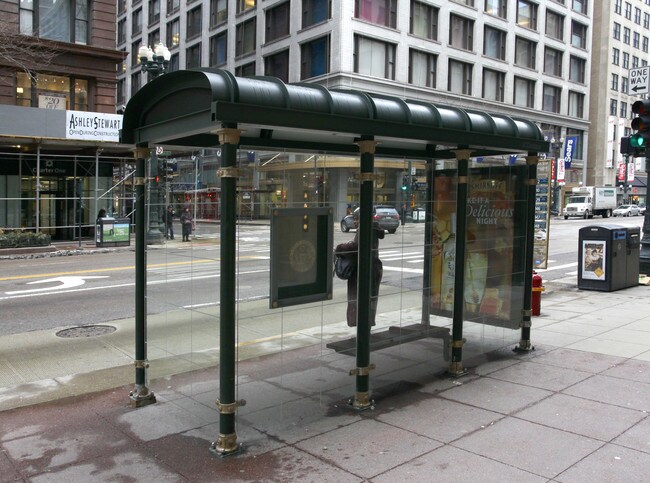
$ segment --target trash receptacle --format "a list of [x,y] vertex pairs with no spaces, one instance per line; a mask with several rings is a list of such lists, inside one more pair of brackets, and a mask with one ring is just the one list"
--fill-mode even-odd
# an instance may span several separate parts
[[417,223],[418,222],[422,222],[426,221],[426,213],[424,209],[422,208],[415,208],[413,211],[413,221]]
[[578,289],[613,291],[638,285],[640,238],[639,228],[630,228],[620,225],[605,224],[584,227],[579,230]]
[[96,237],[96,246],[101,247],[130,246],[130,218],[121,218],[105,217],[103,218],[98,218],[96,222],[95,239]]

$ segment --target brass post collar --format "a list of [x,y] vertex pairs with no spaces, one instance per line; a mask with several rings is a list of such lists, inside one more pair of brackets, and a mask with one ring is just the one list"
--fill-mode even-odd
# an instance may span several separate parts
[[369,366],[365,367],[358,367],[349,371],[349,375],[352,376],[368,376],[370,372],[376,368],[376,364],[369,364]]
[[230,403],[225,403],[227,404],[221,403],[218,399],[215,403],[220,414],[235,414],[238,407],[242,407],[246,405],[246,401],[243,399]]
[[215,131],[218,136],[220,145],[227,144],[231,144],[238,145],[240,141],[242,130],[234,128],[223,128]]
[[360,154],[375,154],[376,147],[378,143],[377,141],[368,139],[354,141],[359,147]]

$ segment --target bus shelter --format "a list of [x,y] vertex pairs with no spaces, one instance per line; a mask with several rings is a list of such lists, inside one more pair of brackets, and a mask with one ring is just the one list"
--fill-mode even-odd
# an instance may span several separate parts
[[[218,327],[219,333],[219,435],[212,448],[219,455],[229,455],[239,450],[234,419],[244,400],[236,401],[237,329],[237,180],[241,175],[237,153],[239,149],[274,149],[353,156],[358,160],[359,195],[357,321],[355,337],[328,343],[328,348],[354,356],[355,393],[351,405],[360,410],[372,407],[370,351],[427,337],[441,338],[449,373],[457,377],[465,373],[463,365],[464,325],[467,321],[521,331],[518,350],[530,351],[531,303],[536,184],[538,155],[550,149],[539,128],[529,120],[407,99],[350,90],[327,89],[317,84],[287,84],[270,77],[238,78],[224,70],[202,69],[169,73],[148,83],[128,102],[120,141],[135,146],[137,195],[136,204],[136,298],[135,385],[130,401],[136,408],[156,401],[147,384],[147,356],[146,185],[145,166],[153,147],[182,148],[219,147],[221,155],[219,212],[220,234]],[[372,213],[374,200],[375,161],[380,158],[406,158],[426,162],[427,192],[424,207],[424,256],[419,323],[380,331],[371,330]],[[305,205],[271,211],[270,309],[332,298],[332,217],[326,206]],[[441,318],[451,321],[446,328],[432,322]],[[489,166],[479,162],[491,158]]]

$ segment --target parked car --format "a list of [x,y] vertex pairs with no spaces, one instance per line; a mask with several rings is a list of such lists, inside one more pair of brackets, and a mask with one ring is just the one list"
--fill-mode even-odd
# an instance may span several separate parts
[[[378,205],[373,208],[373,220],[377,222],[382,229],[388,231],[388,233],[395,233],[400,224],[400,216],[395,208],[391,206],[386,206]],[[356,208],[352,214],[347,215],[342,219],[340,224],[342,232],[347,232],[352,229],[357,229],[359,218],[359,208]]]
[[640,212],[641,215],[645,215],[646,209],[646,205],[643,203],[642,203],[638,205]]
[[614,217],[619,216],[629,217],[630,216],[636,216],[641,214],[639,207],[636,205],[633,204],[629,205],[621,205],[614,209],[613,214]]

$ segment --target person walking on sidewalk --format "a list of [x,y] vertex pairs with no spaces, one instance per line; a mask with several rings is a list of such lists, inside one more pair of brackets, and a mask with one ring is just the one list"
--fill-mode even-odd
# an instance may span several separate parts
[[190,235],[192,231],[193,223],[193,218],[188,207],[186,207],[181,215],[180,219],[182,226],[182,242],[190,241]]
[[169,205],[164,215],[164,220],[166,228],[166,238],[172,240],[174,239],[173,218],[175,214],[173,207]]
[[[383,265],[378,255],[379,240],[384,238],[384,230],[380,228],[377,222],[373,222],[372,237],[372,270],[370,312],[371,325],[374,327],[377,307],[379,287],[383,276]],[[347,281],[347,298],[348,302],[346,314],[348,327],[356,327],[357,323],[357,271],[355,267],[354,272]],[[335,253],[353,253],[358,254],[358,229],[354,239],[348,242],[339,244],[335,249]],[[359,257],[355,257],[357,261]]]

